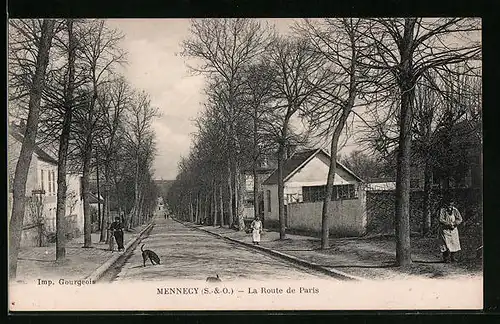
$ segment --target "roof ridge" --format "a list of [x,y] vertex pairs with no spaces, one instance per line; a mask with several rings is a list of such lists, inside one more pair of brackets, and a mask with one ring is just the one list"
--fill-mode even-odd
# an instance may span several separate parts
[[[291,170],[289,174],[283,178],[283,182],[287,181],[293,175],[306,164],[322,149],[321,148],[317,149],[308,151],[305,152],[312,152],[305,160],[292,170]],[[293,155],[292,156],[293,158]]]
[[[53,157],[43,149],[37,144],[35,143],[33,151],[38,157],[39,159],[56,164],[58,164],[58,163],[57,159]],[[20,131],[16,125],[12,125],[8,127],[8,131],[13,138],[19,142],[23,143],[21,142],[24,140],[24,136]]]

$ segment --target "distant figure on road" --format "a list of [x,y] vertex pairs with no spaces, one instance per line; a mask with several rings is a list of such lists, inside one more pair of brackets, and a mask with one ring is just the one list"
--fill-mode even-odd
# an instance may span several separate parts
[[448,204],[440,209],[439,214],[440,231],[439,231],[441,243],[440,249],[443,254],[443,261],[447,263],[457,261],[455,254],[461,250],[458,231],[457,226],[462,223],[462,218],[460,213],[454,205],[454,201],[449,200]]
[[124,249],[124,243],[123,245],[124,239],[123,226],[120,220],[120,217],[115,217],[115,221],[111,223],[110,227],[109,228],[113,235],[117,243],[118,247],[118,251],[123,251]]
[[259,216],[256,216],[254,220],[251,224],[252,232],[253,244],[254,244],[258,245],[260,241],[260,238],[262,230],[262,223],[260,220]]
[[165,212],[164,214],[164,218],[167,219],[167,213]]

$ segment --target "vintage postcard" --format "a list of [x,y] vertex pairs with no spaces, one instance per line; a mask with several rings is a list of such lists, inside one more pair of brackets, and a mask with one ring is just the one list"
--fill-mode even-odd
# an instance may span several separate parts
[[483,309],[482,170],[482,64],[481,19],[472,18],[413,18],[221,19],[11,19],[8,23],[8,145],[9,311],[51,311],[334,310],[445,310]]

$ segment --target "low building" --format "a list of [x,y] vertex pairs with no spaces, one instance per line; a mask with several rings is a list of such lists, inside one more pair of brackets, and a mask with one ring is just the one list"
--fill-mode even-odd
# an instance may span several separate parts
[[[47,237],[55,233],[57,193],[57,160],[39,146],[35,147],[28,173],[26,185],[26,205],[21,242],[21,246],[35,246],[43,244]],[[80,189],[81,177],[78,173],[67,173],[66,177],[67,187],[66,212],[65,219],[67,223],[67,236],[72,237],[77,236],[83,233],[83,206]],[[8,219],[10,220],[12,204],[12,186],[14,179],[14,175],[23,140],[23,124],[19,125],[13,125],[9,126],[8,143],[8,157],[9,191],[8,200],[9,204],[8,211]]]
[[245,177],[244,208],[244,218],[248,219],[252,219],[255,217],[255,213],[254,204],[257,204],[257,210],[260,217],[264,217],[264,192],[262,184],[273,172],[275,168],[271,167],[270,168],[267,164],[263,164],[255,169],[257,176],[257,197],[254,197],[254,177],[253,170],[245,170],[244,173]]
[[[297,152],[284,162],[283,170],[284,184],[285,218],[286,228],[311,232],[320,232],[322,224],[322,209],[328,175],[330,156],[322,148]],[[351,171],[337,161],[336,173],[334,179],[334,191],[331,203],[332,214],[330,224],[330,234],[339,236],[362,235],[366,232],[366,194],[363,181]],[[279,223],[278,210],[278,173],[276,169],[263,183],[263,187],[265,194],[264,204],[265,226],[270,227],[277,227]]]

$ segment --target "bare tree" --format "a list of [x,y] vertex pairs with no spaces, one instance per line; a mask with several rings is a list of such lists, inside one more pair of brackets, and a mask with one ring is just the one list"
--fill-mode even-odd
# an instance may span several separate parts
[[283,165],[285,158],[285,149],[295,135],[291,130],[293,120],[300,110],[305,110],[306,105],[311,101],[312,96],[326,79],[327,75],[322,69],[324,61],[323,57],[311,51],[310,44],[304,39],[287,39],[283,37],[277,37],[270,48],[266,53],[267,59],[275,75],[272,113],[262,120],[269,136],[278,143],[278,198],[280,230],[280,239],[285,239],[284,198]]
[[66,178],[67,170],[67,161],[69,141],[74,104],[73,100],[75,84],[75,67],[77,40],[74,34],[73,19],[66,19],[66,27],[68,35],[67,54],[68,52],[67,77],[67,82],[64,94],[64,112],[62,130],[59,139],[58,162],[57,198],[56,217],[56,260],[61,260],[65,258],[66,252],[65,248],[66,242],[66,227],[65,218],[66,210],[67,188]]
[[[215,76],[223,83],[226,90],[224,94],[225,107],[228,118],[228,131],[230,142],[228,149],[231,153],[228,162],[228,187],[230,191],[233,177],[235,181],[237,217],[239,229],[242,230],[244,225],[242,221],[242,210],[240,178],[241,174],[239,162],[237,158],[241,150],[236,128],[236,122],[240,113],[237,101],[240,94],[241,82],[239,75],[243,67],[256,59],[265,49],[268,42],[269,30],[261,27],[260,23],[254,20],[237,18],[239,19],[213,19],[191,20],[191,33],[193,37],[183,42],[183,55],[199,58],[203,62],[201,66],[192,68],[193,70]],[[229,209],[233,208],[230,202]],[[230,193],[231,200],[234,195]]]
[[148,166],[150,155],[150,149],[153,142],[152,122],[159,114],[158,109],[151,106],[149,96],[143,92],[137,94],[133,101],[129,106],[128,116],[126,122],[129,130],[126,134],[128,140],[133,150],[135,176],[134,181],[134,191],[135,193],[133,209],[129,214],[126,224],[127,230],[132,227],[133,220],[139,218],[141,209],[141,196],[142,192],[141,187],[141,168]]
[[244,103],[247,108],[244,111],[249,118],[251,123],[251,127],[249,131],[244,134],[244,136],[251,139],[250,148],[251,155],[250,158],[252,167],[253,181],[254,211],[254,215],[258,216],[258,193],[259,181],[257,171],[261,159],[274,144],[266,140],[266,133],[262,124],[265,119],[264,115],[269,113],[273,95],[274,77],[274,72],[266,62],[260,62],[255,64],[250,65],[245,68],[243,77],[244,81],[245,96]]
[[100,133],[96,140],[96,146],[100,153],[96,158],[96,163],[104,165],[104,170],[105,190],[106,194],[104,208],[104,212],[101,221],[101,229],[100,242],[107,241],[107,228],[110,221],[109,217],[109,193],[112,182],[112,175],[111,170],[114,160],[118,158],[117,153],[120,142],[119,136],[120,128],[124,128],[125,113],[130,104],[131,100],[132,90],[123,77],[118,77],[101,87],[98,96],[99,109],[101,110],[99,124]]
[[17,260],[20,244],[22,227],[25,211],[26,189],[26,184],[29,167],[31,162],[34,149],[38,126],[39,112],[42,93],[45,85],[45,75],[49,60],[51,45],[54,33],[55,21],[51,19],[45,19],[40,22],[32,20],[33,25],[41,24],[40,29],[28,30],[24,28],[23,24],[16,24],[14,21],[10,26],[12,29],[12,37],[19,37],[17,41],[24,44],[21,48],[29,53],[24,57],[16,56],[12,63],[28,60],[29,55],[33,55],[34,63],[32,70],[28,70],[25,76],[31,85],[29,88],[29,98],[27,122],[19,157],[16,167],[13,185],[13,203],[11,217],[9,225],[9,279],[15,279],[17,270]]
[[360,177],[368,182],[372,179],[388,177],[392,176],[392,170],[390,166],[378,155],[374,155],[368,154],[361,150],[354,150],[347,155],[341,156],[338,159],[341,163],[351,170]]
[[77,133],[80,137],[78,141],[83,167],[82,185],[84,208],[84,247],[92,247],[91,234],[91,220],[89,199],[90,190],[89,181],[93,149],[93,143],[96,127],[98,120],[98,113],[96,106],[100,86],[105,82],[111,73],[114,65],[123,63],[125,54],[119,46],[119,43],[123,36],[115,30],[112,30],[107,27],[104,20],[96,20],[88,22],[87,34],[83,37],[80,43],[84,57],[84,64],[90,76],[88,106],[78,116],[78,126]]
[[[410,154],[415,86],[420,78],[429,70],[438,70],[452,64],[478,58],[481,52],[481,46],[477,36],[480,30],[480,21],[476,19],[454,18],[439,18],[433,19],[413,18],[372,19],[366,20],[368,26],[365,39],[367,46],[363,54],[365,66],[375,70],[386,71],[386,78],[380,78],[381,84],[394,84],[399,91],[397,99],[399,111],[398,120],[399,131],[397,157],[396,204],[395,214],[396,222],[396,258],[399,266],[408,266],[411,262],[409,215],[410,161]],[[476,40],[472,39],[476,35]]]
[[302,25],[297,28],[310,38],[313,45],[313,51],[317,52],[326,59],[325,67],[330,75],[328,81],[318,85],[316,95],[320,103],[323,102],[307,112],[313,127],[322,129],[321,135],[330,136],[330,162],[325,195],[323,200],[322,219],[322,249],[329,248],[329,223],[332,212],[331,207],[331,202],[333,194],[337,154],[340,137],[354,108],[359,104],[359,97],[363,87],[367,83],[364,77],[366,68],[359,64],[361,48],[360,38],[363,37],[361,19],[344,18],[342,19],[325,19],[323,24],[317,24],[306,19]]

